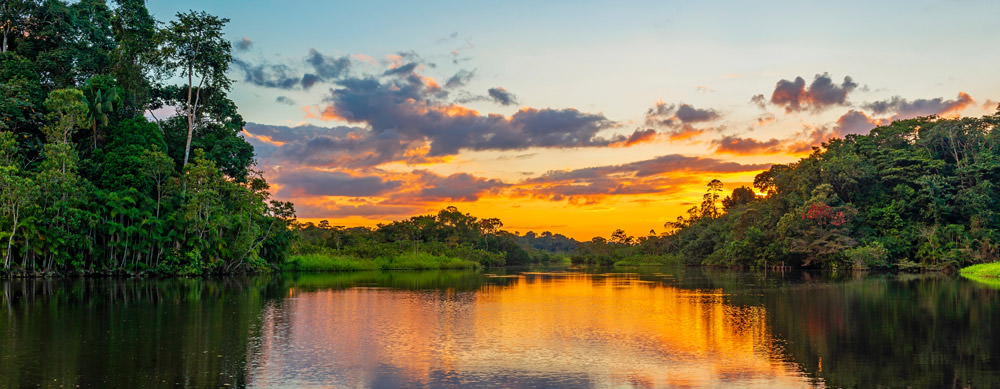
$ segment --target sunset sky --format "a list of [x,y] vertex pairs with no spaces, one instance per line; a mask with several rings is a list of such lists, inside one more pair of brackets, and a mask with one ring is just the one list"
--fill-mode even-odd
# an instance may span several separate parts
[[463,1],[395,2],[202,1],[150,0],[148,6],[159,21],[170,20],[176,12],[195,9],[231,19],[225,32],[233,43],[232,96],[248,123],[244,135],[257,149],[258,163],[278,199],[294,201],[299,219],[349,226],[368,225],[434,212],[450,204],[476,216],[501,218],[510,232],[551,231],[584,240],[622,228],[635,236],[659,231],[699,199],[710,179],[720,178],[728,189],[749,184],[757,173],[775,163],[793,162],[830,137],[867,132],[876,124],[928,114],[974,116],[995,112],[1000,96],[1000,50],[996,50],[996,15],[1000,15],[1000,1],[830,2],[603,2]]

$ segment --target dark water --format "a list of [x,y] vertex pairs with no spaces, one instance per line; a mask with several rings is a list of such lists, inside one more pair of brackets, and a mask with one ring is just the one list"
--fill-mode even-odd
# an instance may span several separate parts
[[38,386],[127,387],[165,386],[356,387],[444,386],[479,387],[635,386],[648,387],[907,387],[1000,387],[1000,291],[948,276],[840,275],[802,273],[756,274],[687,268],[643,269],[633,273],[598,273],[582,271],[515,272],[502,275],[455,271],[289,275],[215,280],[1,280],[0,323],[0,387]]

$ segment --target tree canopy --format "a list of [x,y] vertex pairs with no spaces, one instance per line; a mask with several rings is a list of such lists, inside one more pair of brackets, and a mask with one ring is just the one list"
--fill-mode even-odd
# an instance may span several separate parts
[[[667,225],[667,234],[645,237],[633,242],[631,252],[645,252],[692,264],[731,265],[755,267],[792,266],[831,268],[853,268],[940,269],[996,260],[1000,252],[1000,191],[995,184],[1000,181],[1000,112],[982,117],[950,119],[927,117],[898,121],[872,130],[869,135],[849,135],[841,139],[833,139],[796,163],[775,165],[755,177],[752,187],[736,187],[716,209],[723,183],[712,180],[701,204]],[[587,244],[574,257],[581,261],[591,261],[610,245],[623,243],[621,239]]]
[[[295,218],[292,204],[270,200],[267,183],[254,167],[253,149],[239,134],[244,123],[236,105],[226,96],[231,81],[225,75],[231,60],[230,45],[221,32],[228,20],[197,11],[183,12],[159,28],[141,0],[116,0],[112,7],[104,1],[14,0],[0,4],[0,30],[4,37],[0,59],[0,236],[4,261],[2,271],[9,274],[147,272],[194,274],[267,270],[284,260],[295,234],[288,228]],[[151,109],[176,106],[176,114],[161,119],[152,115]]]

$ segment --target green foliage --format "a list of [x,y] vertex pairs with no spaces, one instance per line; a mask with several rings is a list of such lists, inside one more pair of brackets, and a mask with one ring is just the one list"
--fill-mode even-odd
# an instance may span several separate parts
[[538,252],[543,252],[559,254],[567,254],[573,251],[577,246],[579,242],[573,239],[567,237],[561,234],[554,234],[549,231],[545,231],[540,234],[536,234],[532,231],[530,231],[517,237],[518,243],[530,250]]
[[658,255],[638,254],[636,255],[629,256],[615,262],[614,261],[614,266],[624,267],[627,266],[658,266],[676,264],[681,262],[680,258],[675,255]]
[[87,120],[92,130],[92,136],[93,148],[96,150],[98,142],[98,131],[99,127],[107,127],[110,121],[110,116],[115,109],[115,107],[120,105],[122,92],[115,84],[114,79],[106,75],[100,75],[89,78],[83,88],[83,91],[88,109]]
[[360,271],[375,270],[430,270],[453,269],[472,269],[477,268],[481,265],[476,262],[458,258],[422,253],[403,253],[391,256],[385,256],[372,259],[364,259],[356,257],[343,255],[316,253],[292,255],[282,269],[287,271],[324,272]]
[[888,251],[878,241],[873,243],[844,250],[844,255],[852,267],[856,269],[885,268],[889,267],[889,258]]
[[[224,76],[232,56],[220,30],[226,21],[197,11],[181,14],[161,31],[141,0],[117,0],[113,10],[103,0],[61,1],[10,0],[0,3],[0,29],[5,42],[0,51],[0,239],[4,274],[101,273],[159,273],[191,275],[272,270],[282,263],[293,242],[294,206],[270,199],[267,182],[253,168],[253,148],[238,135],[244,123],[235,104],[226,95],[230,81]],[[183,108],[174,121],[150,123],[142,115],[166,103]],[[184,87],[160,85],[178,75],[192,77]],[[193,163],[183,162],[194,144]]]
[[123,100],[128,116],[133,116],[141,113],[145,104],[151,97],[152,87],[149,75],[154,71],[159,60],[155,51],[157,45],[155,40],[156,22],[149,13],[143,0],[116,0],[117,6],[114,11],[111,22],[113,34],[117,44],[111,54],[112,62],[110,73],[118,83],[123,90]]
[[0,53],[0,80],[7,80],[0,84],[0,130],[18,131],[22,129],[35,127],[42,121],[42,115],[41,104],[44,97],[37,71],[30,61],[12,52]]
[[[724,212],[713,212],[720,184],[711,183],[700,207],[691,208],[688,215],[666,225],[669,233],[649,239],[660,253],[679,255],[686,263],[756,267],[795,266],[834,268],[846,266],[856,268],[941,269],[994,260],[1000,255],[1000,195],[994,183],[1000,181],[1000,115],[977,118],[948,119],[922,118],[900,121],[875,129],[868,135],[849,135],[843,139],[833,139],[808,157],[789,165],[775,165],[755,178],[754,189],[767,195],[758,198],[749,188],[737,188],[723,202]],[[611,241],[583,246],[591,253],[614,251]]]
[[77,89],[59,89],[51,92],[44,103],[49,113],[46,118],[49,123],[45,128],[45,133],[49,142],[59,142],[65,144],[69,142],[69,138],[73,131],[82,127],[87,120],[89,112],[83,92]]
[[222,30],[229,19],[215,17],[204,12],[189,11],[185,13],[177,13],[176,18],[160,34],[158,39],[161,43],[159,55],[167,74],[175,74],[187,79],[186,88],[186,98],[176,100],[186,117],[186,134],[182,167],[188,165],[194,131],[201,111],[213,106],[208,100],[219,100],[221,94],[229,89],[232,81],[225,75],[232,60],[231,51],[231,43],[225,38]]
[[[373,229],[360,227],[350,228],[332,226],[325,220],[316,225],[308,223],[298,225],[298,238],[293,249],[295,253],[307,255],[316,254],[321,257],[334,258],[336,263],[349,263],[341,267],[352,268],[351,263],[378,263],[380,269],[457,267],[464,268],[470,263],[479,266],[491,267],[557,261],[561,258],[534,248],[524,246],[517,235],[501,230],[502,222],[495,218],[480,219],[461,212],[456,207],[448,207],[433,215],[421,215],[379,226]],[[341,265],[329,265],[332,270]]]
[[990,286],[994,288],[1000,289],[1000,262],[994,262],[969,266],[961,269],[960,274],[964,277]]
[[378,264],[371,260],[367,260],[351,256],[319,253],[313,253],[309,254],[303,254],[291,255],[286,263],[282,264],[282,269],[288,271],[301,271],[306,272],[329,271],[333,272],[375,270],[379,268]]

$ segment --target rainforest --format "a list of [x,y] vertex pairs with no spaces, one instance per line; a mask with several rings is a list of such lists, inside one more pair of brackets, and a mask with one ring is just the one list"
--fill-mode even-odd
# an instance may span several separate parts
[[499,217],[478,218],[449,205],[438,212],[368,227],[296,221],[293,203],[275,200],[247,140],[240,109],[228,94],[234,82],[227,75],[234,60],[232,43],[222,36],[228,20],[200,11],[180,12],[170,21],[156,22],[142,1],[121,0],[111,8],[102,1],[5,2],[0,93],[0,192],[3,271],[8,274],[206,274],[289,270],[339,270],[491,267],[551,262],[605,265],[685,263],[762,269],[776,267],[839,269],[953,270],[966,265],[997,260],[1000,192],[994,183],[1000,181],[1000,112],[979,117],[920,117],[887,122],[866,133],[828,139],[796,162],[770,165],[747,184],[727,190],[720,179],[708,180],[704,195],[683,215],[646,235],[632,236],[608,223],[609,236],[580,241],[550,232],[510,232]]

